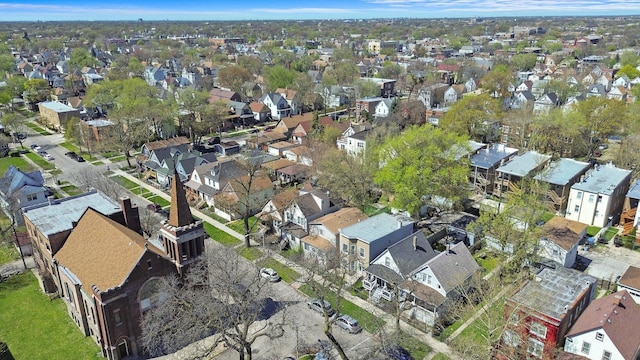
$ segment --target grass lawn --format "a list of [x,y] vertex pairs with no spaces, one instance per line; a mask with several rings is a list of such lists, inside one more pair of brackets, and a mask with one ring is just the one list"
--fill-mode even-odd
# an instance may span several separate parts
[[135,189],[139,188],[139,184],[128,179],[122,176],[116,176],[111,178],[119,184],[131,191],[133,191],[133,189]]
[[30,122],[27,122],[24,124],[32,130],[42,135],[46,136],[47,135],[51,135],[51,132],[41,127],[40,126]]
[[607,242],[611,240],[618,232],[618,229],[614,227],[610,227],[602,234],[602,238],[604,238]]
[[0,284],[0,309],[12,309],[8,311],[0,311],[0,337],[7,345],[16,359],[102,359],[99,348],[91,338],[84,336],[67,314],[65,306],[61,299],[51,300],[40,291],[36,278],[32,273],[28,272],[11,278],[7,281]]
[[274,269],[280,276],[282,280],[288,283],[291,283],[297,280],[301,276],[298,272],[276,260],[270,257],[260,260],[259,265],[261,267],[266,267]]
[[399,337],[398,344],[405,349],[411,354],[414,359],[424,359],[426,355],[432,351],[431,347],[426,344],[422,342],[418,339],[403,332]]
[[1,244],[0,247],[0,265],[8,263],[12,261],[20,259],[20,256],[18,251],[13,244],[13,243],[9,244]]
[[[244,221],[242,220],[239,220],[232,222],[225,225],[227,226],[240,234],[244,234],[245,233],[244,226]],[[256,217],[253,216],[249,218],[249,228],[252,229],[255,224],[258,220]]]
[[210,223],[204,222],[203,226],[208,236],[209,236],[214,240],[224,245],[229,246],[234,246],[240,244],[242,240],[240,240],[217,228]]
[[243,247],[238,250],[239,254],[250,261],[253,261],[259,259],[263,254],[261,250],[255,247],[251,247],[247,248]]
[[37,165],[43,169],[46,170],[51,170],[55,168],[55,166],[51,163],[43,158],[39,155],[35,153],[31,152],[25,154],[25,156],[35,163]]
[[599,232],[601,228],[596,226],[588,226],[587,231],[587,236],[592,237],[596,235]]
[[[350,316],[357,320],[364,330],[370,333],[374,333],[384,325],[385,321],[378,318],[369,312],[361,308],[355,304],[343,298],[340,301],[340,308],[337,310],[337,295],[333,292],[328,292],[324,298],[331,303],[332,307],[342,314],[345,314]],[[312,290],[310,284],[304,284],[298,289],[309,297],[314,297],[316,296]]]
[[102,161],[97,161],[90,163],[95,166],[103,165],[105,163]]
[[449,360],[449,357],[442,353],[438,353],[431,359],[434,360]]
[[[498,301],[492,304],[487,314],[481,316],[473,322],[459,334],[459,336],[454,339],[453,343],[466,344],[463,346],[469,347],[469,344],[474,344],[479,347],[487,347],[487,337],[488,331],[486,317],[489,316],[493,317],[496,314],[503,314],[504,310],[504,301]],[[489,321],[488,324],[494,324],[494,321]],[[489,330],[495,331],[495,329],[491,329]]]
[[389,213],[391,209],[388,207],[378,208],[374,206],[370,205],[369,205],[364,209],[364,213],[368,216],[372,216],[385,212]]
[[70,185],[61,186],[61,190],[62,190],[68,194],[69,196],[73,196],[78,195],[83,193],[83,191],[75,186],[76,185],[68,184]]
[[161,207],[165,207],[170,205],[170,201],[167,200],[157,195],[154,195],[146,199],[154,203],[155,203],[159,204]]
[[10,165],[14,166],[25,172],[29,172],[29,171],[33,170],[33,166],[21,157],[5,157],[0,159],[0,174],[4,174],[6,172]]
[[118,162],[126,160],[126,156],[124,155],[121,155],[117,156],[109,158],[110,161],[116,163],[114,162]]
[[498,257],[493,254],[489,252],[484,252],[474,257],[476,261],[485,271],[485,273],[489,273],[493,270],[499,265],[500,261]]
[[69,142],[63,142],[58,145],[60,146],[68,150],[68,151],[72,151],[78,153],[80,153],[81,152],[79,148],[74,144]]

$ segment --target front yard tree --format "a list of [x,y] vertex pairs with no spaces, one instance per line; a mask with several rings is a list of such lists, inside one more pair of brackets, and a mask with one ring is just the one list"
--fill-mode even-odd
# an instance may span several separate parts
[[466,197],[468,185],[468,159],[460,155],[467,147],[467,141],[465,137],[441,129],[428,126],[415,126],[409,128],[402,133],[387,139],[375,152],[377,157],[376,162],[381,165],[374,177],[374,181],[393,198],[391,204],[395,208],[405,209],[418,218],[422,207],[430,201],[436,201],[441,206],[458,206]]
[[452,105],[442,118],[439,125],[444,129],[452,130],[460,134],[467,136],[472,139],[482,142],[486,142],[492,129],[490,124],[500,119],[502,115],[501,110],[500,100],[492,98],[487,93],[475,96],[467,96]]
[[[154,291],[159,302],[157,306],[142,315],[142,342],[145,349],[152,357],[172,353],[190,344],[194,347],[190,353],[190,358],[209,358],[219,344],[223,343],[238,352],[240,360],[251,360],[253,355],[253,345],[260,337],[278,338],[284,334],[283,327],[286,312],[279,313],[284,306],[269,299],[269,287],[266,280],[261,277],[254,266],[249,266],[235,250],[221,246],[214,249],[208,248],[205,257],[191,267],[180,280],[177,276],[164,278],[157,282]],[[213,341],[196,342],[213,334]]]

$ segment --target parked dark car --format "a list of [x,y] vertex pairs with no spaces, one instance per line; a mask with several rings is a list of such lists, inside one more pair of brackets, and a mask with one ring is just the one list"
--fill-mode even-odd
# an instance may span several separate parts
[[210,138],[207,142],[208,145],[212,145],[219,144],[221,142],[221,138],[219,136],[215,136],[215,137]]
[[23,133],[16,132],[12,135],[18,140],[24,140],[26,139],[26,135]]

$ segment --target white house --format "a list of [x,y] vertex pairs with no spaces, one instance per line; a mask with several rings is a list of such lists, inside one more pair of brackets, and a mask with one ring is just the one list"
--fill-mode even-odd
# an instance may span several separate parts
[[636,303],[640,305],[640,268],[633,266],[629,266],[625,272],[620,278],[617,282],[618,288],[627,290]]
[[585,224],[567,219],[559,216],[555,216],[546,223],[542,228],[542,235],[539,240],[539,255],[563,265],[565,267],[571,268],[576,261],[579,243],[585,237],[588,226]]
[[383,118],[388,117],[391,111],[393,100],[388,98],[384,98],[375,106],[375,110],[374,115],[377,118]]
[[275,120],[279,120],[283,118],[292,114],[292,110],[286,98],[280,94],[276,93],[265,93],[260,100],[260,102],[269,108],[271,112],[271,118]]
[[576,354],[588,359],[599,360],[603,359],[616,360],[638,359],[640,355],[640,336],[636,336],[640,331],[640,309],[626,290],[622,290],[591,302],[568,332],[565,339],[564,351],[569,353]]
[[618,222],[626,195],[630,185],[631,175],[631,171],[615,167],[612,163],[604,165],[598,165],[593,169],[586,173],[584,178],[579,182],[572,186],[569,195],[567,208],[565,216],[568,219],[580,222],[589,225],[601,227]]

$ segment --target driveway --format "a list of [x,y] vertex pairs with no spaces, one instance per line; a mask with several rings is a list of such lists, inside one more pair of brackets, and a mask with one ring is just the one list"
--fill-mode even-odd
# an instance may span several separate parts
[[640,267],[640,252],[631,250],[623,247],[616,247],[611,240],[608,244],[599,244],[588,251],[579,250],[579,255],[587,259],[588,265],[584,272],[599,279],[610,281],[615,281],[616,277],[623,274],[627,270],[630,265]]

